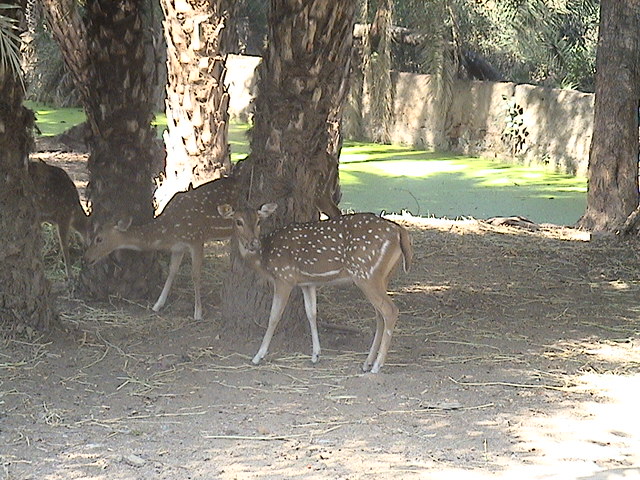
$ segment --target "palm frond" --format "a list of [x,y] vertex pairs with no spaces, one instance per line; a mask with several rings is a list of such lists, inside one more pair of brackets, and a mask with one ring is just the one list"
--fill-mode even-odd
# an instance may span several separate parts
[[511,31],[510,37],[511,47],[523,64],[529,64],[535,80],[549,80],[554,84],[580,86],[589,88],[593,78],[599,9],[599,0],[532,0],[510,1],[503,2],[496,16],[502,19],[509,28],[505,32]]
[[422,71],[432,74],[435,84],[436,100],[443,115],[447,112],[452,100],[453,84],[458,70],[460,45],[459,29],[456,18],[457,2],[449,0],[438,0],[429,3],[428,8],[416,10],[416,17],[422,24],[419,30],[422,39],[419,50],[419,54]]
[[369,54],[365,62],[365,81],[369,89],[370,105],[370,112],[372,123],[372,140],[379,143],[388,143],[390,139],[390,131],[393,107],[393,88],[391,80],[391,30],[393,15],[393,2],[389,0],[379,0],[376,15],[376,19],[379,39],[375,51],[371,51],[371,45],[369,45]]
[[[410,57],[409,61],[402,59],[408,65],[416,65],[415,70],[426,73],[437,73],[442,71],[447,42],[453,42],[446,48],[453,49],[455,62],[455,49],[461,47],[466,51],[474,52],[492,64],[507,78],[513,81],[532,82],[542,82],[553,85],[573,85],[588,90],[592,90],[600,0],[397,0],[396,6],[397,20],[400,26],[421,32],[423,43],[421,69],[414,62],[418,55],[412,50],[405,50]],[[443,36],[448,29],[449,39]]]
[[8,70],[17,78],[21,80],[20,47],[20,39],[17,33],[18,29],[18,21],[14,18],[3,13],[9,10],[19,8],[14,5],[0,4],[0,77],[4,76]]

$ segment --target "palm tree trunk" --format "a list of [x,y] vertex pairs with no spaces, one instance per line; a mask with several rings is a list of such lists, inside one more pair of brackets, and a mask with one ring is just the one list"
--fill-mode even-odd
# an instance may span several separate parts
[[[333,182],[330,191],[337,191],[337,156],[340,146],[338,120],[347,91],[346,86],[349,70],[356,2],[317,0],[272,0],[269,21],[269,44],[261,65],[251,141],[251,155],[238,166],[237,176],[242,180],[249,203],[254,206],[270,201],[278,202],[277,218],[262,227],[265,232],[293,221],[318,220],[318,192],[325,191],[325,181]],[[255,334],[254,319],[266,320],[272,293],[270,287],[257,281],[253,273],[247,269],[234,250],[231,271],[225,283],[223,314],[228,328]],[[285,318],[279,331],[305,331],[304,322],[299,321],[304,312],[299,299],[290,310],[296,318],[293,324]]]
[[612,231],[621,226],[627,217],[638,206],[638,102],[640,92],[640,0],[602,0],[601,5],[601,14],[597,57],[594,126],[588,169],[589,186],[587,197],[587,210],[577,225],[592,230]]
[[232,4],[231,0],[211,0],[200,2],[161,0],[165,16],[165,37],[167,44],[167,60],[168,76],[166,110],[168,127],[164,136],[167,153],[165,177],[156,195],[161,207],[178,191],[186,190],[190,183],[195,186],[220,177],[230,171],[230,156],[228,142],[228,112],[229,94],[225,84],[226,64],[224,54],[228,37],[231,31],[229,27]]
[[[89,86],[91,96],[84,99],[87,118],[92,134],[89,143],[91,153],[88,162],[90,181],[86,190],[92,207],[91,221],[94,229],[110,222],[132,217],[134,224],[146,223],[154,217],[153,201],[154,185],[151,179],[162,170],[161,160],[156,155],[155,132],[151,125],[153,117],[151,86],[146,70],[142,8],[140,0],[93,0],[87,2],[86,25],[89,66],[84,82]],[[94,266],[85,266],[81,273],[81,284],[92,297],[103,298],[115,294],[130,298],[148,297],[157,287],[161,276],[160,267],[154,254],[121,251]]]
[[[148,222],[153,216],[153,178],[162,170],[153,129],[150,124],[152,117],[151,85],[145,68],[145,57],[143,24],[141,16],[142,2],[135,0],[93,0],[86,2],[85,18],[81,18],[76,3],[70,0],[43,0],[47,17],[53,34],[81,95],[91,134],[89,141],[90,155],[88,164],[90,181],[87,191],[92,210],[91,221],[94,228],[130,215],[136,224]],[[119,254],[95,266],[85,266],[81,272],[80,283],[87,294],[103,299],[112,294],[136,298],[148,296],[155,288],[161,275],[159,264],[153,255],[139,255],[129,252]]]
[[[32,141],[32,132],[34,120],[33,112],[23,107],[24,93],[18,74],[10,68],[0,69],[0,231],[4,233],[0,237],[0,322],[5,323],[11,328],[21,329],[25,326],[41,330],[48,330],[56,323],[58,318],[52,306],[49,284],[45,277],[42,259],[42,242],[34,198],[33,185],[28,176],[27,160]],[[3,15],[17,15],[20,9],[4,9]],[[19,5],[19,1],[8,3]]]

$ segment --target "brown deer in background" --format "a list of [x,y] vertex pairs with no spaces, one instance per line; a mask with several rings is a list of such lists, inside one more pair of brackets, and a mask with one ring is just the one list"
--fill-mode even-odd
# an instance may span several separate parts
[[312,342],[312,362],[317,363],[320,353],[320,347],[316,322],[316,287],[323,284],[354,282],[376,309],[377,317],[376,333],[362,370],[377,373],[383,366],[399,311],[387,293],[388,282],[395,266],[402,256],[404,269],[408,271],[413,255],[409,234],[402,226],[372,214],[352,214],[317,222],[290,224],[260,239],[260,220],[269,216],[276,210],[276,203],[267,203],[257,210],[247,209],[236,211],[229,205],[218,207],[222,216],[233,219],[234,234],[237,238],[240,255],[251,267],[264,276],[273,284],[274,292],[268,326],[260,348],[253,359],[253,364],[258,364],[266,355],[270,342],[293,288],[298,286],[302,289],[307,317],[311,328]]
[[78,192],[74,183],[66,172],[61,168],[53,166],[41,161],[30,161],[28,165],[29,174],[35,186],[35,197],[40,221],[56,225],[61,250],[64,262],[67,279],[71,276],[71,265],[69,249],[70,235],[71,231],[75,231],[81,235],[83,242],[87,240],[89,225],[89,218],[81,204]]
[[85,254],[85,258],[90,262],[95,262],[118,249],[127,249],[147,251],[171,251],[169,273],[161,293],[153,307],[153,311],[159,311],[164,305],[186,250],[190,252],[192,264],[192,275],[195,297],[194,320],[202,320],[201,289],[201,273],[204,255],[204,245],[206,241],[228,239],[233,234],[232,220],[220,216],[217,207],[222,204],[236,204],[237,188],[235,180],[228,178],[221,178],[175,194],[160,214],[150,222],[143,225],[131,226],[131,219],[121,220],[116,224],[104,226],[93,238]]

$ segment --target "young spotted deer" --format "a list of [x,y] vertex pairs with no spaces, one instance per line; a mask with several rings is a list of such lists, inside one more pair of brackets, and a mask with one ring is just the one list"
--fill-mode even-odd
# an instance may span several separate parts
[[171,251],[169,273],[161,293],[152,308],[157,312],[164,306],[174,279],[178,271],[185,252],[190,251],[192,266],[192,277],[195,299],[194,320],[202,320],[201,289],[201,274],[205,241],[229,239],[233,232],[232,221],[219,215],[217,206],[222,204],[235,203],[237,188],[235,180],[228,178],[222,178],[201,185],[194,189],[176,193],[158,216],[148,223],[137,226],[131,226],[131,218],[113,225],[104,226],[94,237],[85,254],[86,260],[93,263],[106,256],[117,249],[129,249],[147,251]]
[[377,311],[377,322],[376,333],[362,370],[377,373],[383,365],[398,316],[398,309],[387,294],[388,280],[401,256],[404,270],[408,271],[413,255],[409,234],[402,226],[372,214],[363,213],[347,215],[319,222],[290,224],[260,239],[260,220],[269,216],[276,210],[277,204],[269,203],[256,210],[246,209],[235,211],[228,204],[219,208],[221,215],[233,219],[234,234],[237,238],[240,254],[251,267],[264,276],[273,284],[274,293],[267,330],[259,350],[253,359],[253,364],[258,364],[266,355],[270,342],[293,288],[299,285],[302,290],[312,337],[312,362],[317,362],[320,354],[320,347],[316,322],[316,287],[323,284],[353,282],[358,286]]
[[41,161],[30,161],[28,165],[28,172],[35,186],[35,198],[40,222],[55,223],[65,267],[66,277],[70,279],[71,269],[71,263],[69,250],[70,234],[73,230],[81,235],[84,243],[87,239],[89,224],[88,217],[81,204],[78,192],[74,183],[64,170]]

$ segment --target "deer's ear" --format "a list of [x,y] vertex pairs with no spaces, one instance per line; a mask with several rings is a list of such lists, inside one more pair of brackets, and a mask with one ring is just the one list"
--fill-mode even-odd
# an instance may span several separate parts
[[132,223],[132,217],[129,217],[129,218],[125,220],[123,219],[119,221],[118,222],[115,227],[118,231],[124,232],[128,230]]
[[218,214],[219,213],[221,217],[226,218],[231,218],[234,214],[234,210],[232,206],[228,204],[217,205]]
[[266,218],[268,217],[275,212],[277,208],[277,204],[275,203],[267,203],[262,205],[258,211],[258,214],[260,218]]

